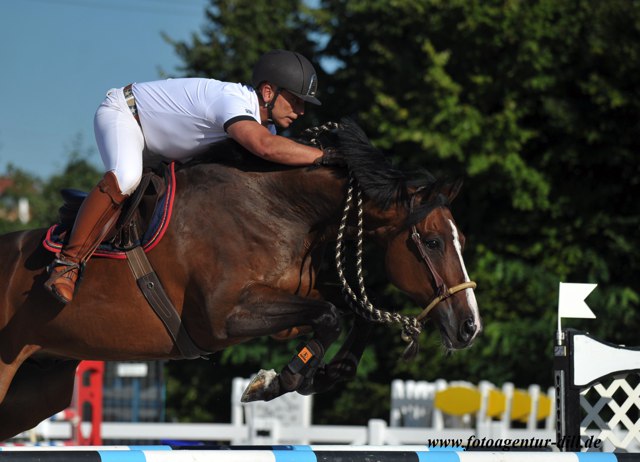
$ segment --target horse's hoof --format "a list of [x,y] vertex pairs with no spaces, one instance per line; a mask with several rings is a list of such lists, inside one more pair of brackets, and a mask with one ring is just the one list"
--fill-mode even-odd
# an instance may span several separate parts
[[253,378],[243,393],[241,400],[243,403],[255,401],[267,401],[276,398],[281,394],[279,382],[277,378],[277,374],[273,369],[268,371],[261,369]]

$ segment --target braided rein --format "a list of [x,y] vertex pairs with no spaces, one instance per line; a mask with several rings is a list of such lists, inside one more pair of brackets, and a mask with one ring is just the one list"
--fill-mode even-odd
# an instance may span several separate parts
[[[362,265],[363,261],[363,238],[364,234],[363,217],[363,206],[362,193],[354,177],[350,175],[346,199],[342,217],[337,235],[335,257],[336,268],[345,298],[351,308],[356,314],[369,321],[388,324],[396,323],[402,326],[402,339],[408,343],[417,342],[418,337],[422,330],[423,326],[418,318],[384,310],[378,309],[370,302],[366,292]],[[346,260],[344,251],[345,243],[345,235],[348,217],[355,200],[357,215],[356,260],[356,273],[359,295],[354,292],[344,274],[345,260]]]

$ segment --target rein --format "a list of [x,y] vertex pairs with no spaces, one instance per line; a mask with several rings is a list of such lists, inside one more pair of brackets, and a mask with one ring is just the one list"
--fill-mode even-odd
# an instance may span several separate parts
[[[434,280],[436,291],[434,298],[429,304],[418,316],[408,316],[375,308],[368,298],[365,287],[362,265],[363,259],[363,244],[364,228],[362,191],[351,173],[342,217],[337,235],[335,257],[336,270],[341,283],[344,296],[352,310],[358,315],[367,320],[380,323],[397,323],[403,326],[401,338],[409,344],[404,354],[405,358],[416,356],[418,337],[423,328],[423,322],[429,313],[440,303],[456,293],[469,288],[476,289],[476,283],[472,281],[465,282],[449,288],[436,270],[424,247],[421,237],[415,225],[411,226],[412,239]],[[344,274],[345,258],[344,250],[345,240],[344,236],[350,211],[354,204],[357,212],[356,267],[359,295],[355,293],[349,284]],[[410,211],[413,210],[415,195],[411,199]]]

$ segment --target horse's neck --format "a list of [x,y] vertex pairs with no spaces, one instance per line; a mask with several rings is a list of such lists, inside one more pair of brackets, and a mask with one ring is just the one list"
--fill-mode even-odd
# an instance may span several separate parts
[[[311,222],[324,225],[323,232],[328,238],[335,237],[339,225],[343,215],[348,192],[346,176],[327,169],[316,169],[303,171],[293,175],[291,180],[282,182],[291,188],[289,194],[299,204],[304,204],[300,209],[306,211]],[[408,213],[406,208],[401,201],[394,200],[388,208],[384,208],[363,196],[363,210],[364,232],[381,240],[385,240],[389,233],[394,233],[404,226]],[[357,224],[358,219],[356,191],[352,191],[353,199],[352,205],[348,220],[348,234],[351,235]]]
[[[248,172],[221,165],[208,165],[201,170],[195,169],[185,177],[185,183],[202,183],[201,187],[210,188],[216,182],[226,183],[238,191],[246,191],[246,210],[264,210],[274,218],[300,229],[306,229],[315,234],[322,234],[329,238],[334,237],[343,212],[347,191],[347,178],[345,173],[324,168],[303,168],[264,172]],[[372,233],[398,225],[402,214],[402,207],[393,205],[385,210],[365,199],[364,203],[365,225],[366,230]],[[352,209],[350,224],[355,224],[355,214]]]
[[224,194],[229,194],[235,207],[241,207],[236,211],[251,216],[259,215],[285,223],[287,227],[314,229],[318,224],[334,221],[343,202],[346,182],[344,175],[321,168],[285,168],[269,171],[248,171],[221,164],[203,164],[184,169],[179,177],[178,193],[181,197],[182,206],[190,208],[200,208],[211,205],[200,203],[204,197],[207,202],[213,198],[224,201]]
[[272,193],[287,204],[283,205],[293,214],[312,225],[334,220],[343,204],[346,190],[346,180],[343,175],[324,169],[304,168],[283,172],[278,175],[273,175],[268,181]]

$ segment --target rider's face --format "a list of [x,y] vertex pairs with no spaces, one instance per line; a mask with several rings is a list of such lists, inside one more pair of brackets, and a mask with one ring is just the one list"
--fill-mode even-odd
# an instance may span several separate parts
[[[304,101],[283,88],[276,98],[276,88],[267,82],[261,88],[262,101],[267,102],[275,101],[271,112],[271,116],[275,124],[283,128],[289,127],[296,119],[304,114],[305,105]],[[266,118],[266,111],[262,118]]]
[[304,114],[305,103],[302,99],[283,89],[275,102],[272,112],[274,122],[279,126],[283,128],[289,127],[296,119]]

